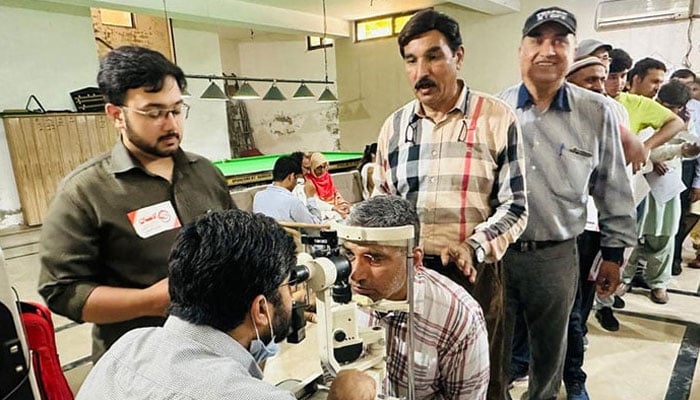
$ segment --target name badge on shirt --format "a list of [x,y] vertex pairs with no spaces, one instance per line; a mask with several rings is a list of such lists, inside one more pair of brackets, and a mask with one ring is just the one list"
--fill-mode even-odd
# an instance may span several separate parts
[[145,239],[166,231],[181,227],[181,225],[173,206],[169,200],[129,212],[127,216],[138,236]]

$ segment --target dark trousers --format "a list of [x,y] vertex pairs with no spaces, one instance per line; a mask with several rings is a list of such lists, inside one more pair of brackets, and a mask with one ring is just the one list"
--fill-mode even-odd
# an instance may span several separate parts
[[595,281],[588,281],[588,275],[593,264],[594,260],[600,249],[600,242],[601,236],[599,232],[585,231],[577,238],[577,243],[579,255],[580,274],[580,286],[581,298],[580,311],[581,327],[584,337],[587,333],[587,329],[586,324],[593,306],[595,298]]
[[505,271],[507,309],[505,336],[506,349],[504,362],[509,371],[510,367],[516,310],[522,309],[527,331],[531,361],[528,400],[555,400],[561,385],[567,345],[567,328],[576,292],[579,270],[575,240],[567,240],[550,247],[523,252],[512,249],[508,250],[503,260]]
[[458,267],[454,263],[450,263],[446,266],[442,266],[439,256],[426,256],[423,263],[425,267],[435,270],[446,276],[466,289],[482,307],[488,333],[490,364],[490,376],[487,399],[492,400],[502,400],[507,389],[505,369],[503,364],[505,342],[504,344],[505,311],[503,265],[500,261],[494,264],[480,264],[476,266],[477,274],[475,283],[471,284]]
[[689,213],[690,205],[690,192],[695,171],[696,160],[687,160],[682,162],[682,182],[686,185],[687,189],[680,194],[681,204],[682,211],[678,231],[675,237],[675,245],[673,263],[680,263],[682,258],[682,245],[683,241],[700,218],[700,216]]
[[527,337],[527,325],[524,316],[522,307],[516,311],[514,325],[511,362],[510,367],[510,379],[511,381],[519,377],[528,375],[530,359],[529,343]]
[[[589,271],[600,248],[600,232],[585,231],[577,239],[577,243],[579,258],[579,282],[573,307],[569,317],[567,343],[567,348],[564,366],[563,379],[567,387],[574,383],[585,384],[587,376],[582,368],[584,359],[584,349],[583,338],[587,333],[586,322],[590,314],[595,296],[595,282],[587,280]],[[511,379],[517,376],[527,375],[529,367],[529,344],[527,338],[527,328],[522,309],[516,311],[513,338],[511,364],[510,369]]]

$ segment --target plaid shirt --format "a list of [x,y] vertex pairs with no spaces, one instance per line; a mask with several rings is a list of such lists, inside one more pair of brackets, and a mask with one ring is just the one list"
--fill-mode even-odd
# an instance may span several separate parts
[[[416,267],[414,291],[414,332],[415,336],[414,351],[415,394],[417,399],[485,399],[489,380],[489,356],[487,332],[481,308],[463,288],[436,272],[422,267]],[[386,314],[375,312],[369,313],[360,311],[358,320],[359,324],[365,323],[369,326],[381,325],[386,329],[387,345],[386,379],[384,383],[384,393],[393,396],[405,396],[407,392],[407,334],[408,314],[404,312],[393,312]]]
[[510,243],[514,242],[525,228],[527,217],[522,139],[516,115],[505,103],[491,96],[470,91],[461,80],[462,91],[455,105],[442,121],[436,122],[424,116],[419,102],[414,100],[389,116],[382,127],[378,140],[377,162],[380,166],[375,173],[375,194],[398,194],[415,204],[421,223],[420,242],[427,254],[438,254],[449,243],[462,243],[469,239],[477,241],[484,249],[489,262],[497,261],[502,257]]

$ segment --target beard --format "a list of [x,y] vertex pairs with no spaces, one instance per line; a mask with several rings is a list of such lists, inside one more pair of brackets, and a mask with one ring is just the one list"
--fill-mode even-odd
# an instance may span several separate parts
[[[171,156],[175,154],[179,148],[180,133],[172,131],[166,133],[158,137],[155,143],[149,143],[138,133],[132,127],[125,115],[125,131],[127,139],[142,152],[149,155],[162,158]],[[172,138],[173,137],[178,137],[178,146],[171,148],[159,149],[157,145],[161,142]]]
[[[285,309],[281,297],[278,301],[279,304],[273,304],[274,310],[274,316],[272,322],[272,328],[275,334],[274,342],[278,343],[284,341],[288,335],[291,323],[291,312],[287,312]],[[269,332],[260,332],[260,339],[265,343],[269,343],[272,339],[272,333],[268,331]]]

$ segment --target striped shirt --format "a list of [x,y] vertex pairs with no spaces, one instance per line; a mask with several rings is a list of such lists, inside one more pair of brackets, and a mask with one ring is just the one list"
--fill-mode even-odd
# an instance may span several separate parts
[[[416,399],[485,399],[489,380],[489,354],[487,333],[483,314],[479,305],[463,288],[437,272],[416,266],[414,293],[414,370]],[[386,329],[387,347],[386,377],[383,393],[393,396],[405,396],[407,392],[407,332],[408,316],[407,312],[370,313],[359,311],[358,325],[374,326],[381,325]]]
[[[601,95],[575,86],[565,82],[547,111],[539,111],[524,85],[517,85],[506,90],[500,96],[515,109],[523,131],[523,140],[527,154],[529,223],[521,239],[539,241],[572,239],[583,231],[586,218],[586,205],[589,189],[599,211],[599,225],[602,236],[601,246],[615,249],[611,255],[616,259],[622,257],[622,248],[635,245],[635,208],[619,134],[619,121],[606,98]],[[605,260],[612,259],[603,251]]]
[[522,140],[516,115],[505,103],[491,96],[470,91],[461,80],[462,89],[456,104],[443,120],[437,123],[424,115],[420,103],[416,100],[407,104],[387,118],[378,137],[377,164],[375,194],[396,194],[408,199],[416,207],[421,223],[420,242],[427,254],[437,254],[450,243],[462,243],[470,239],[477,241],[485,250],[488,262],[495,262],[503,256],[509,244],[515,241],[525,227],[527,218]]

